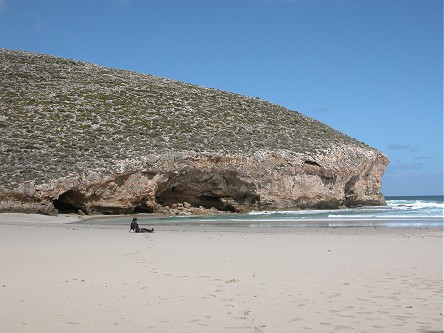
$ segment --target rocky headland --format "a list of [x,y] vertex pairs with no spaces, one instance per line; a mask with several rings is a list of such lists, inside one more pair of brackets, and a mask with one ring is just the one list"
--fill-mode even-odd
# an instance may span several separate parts
[[219,211],[243,212],[252,210],[330,208],[386,204],[380,191],[382,176],[388,163],[387,157],[378,150],[299,113],[259,99],[124,70],[112,69],[88,63],[28,52],[0,49],[0,166],[0,212],[23,212],[49,214],[60,212],[77,212],[83,214],[121,214],[162,212],[168,214],[203,214]]

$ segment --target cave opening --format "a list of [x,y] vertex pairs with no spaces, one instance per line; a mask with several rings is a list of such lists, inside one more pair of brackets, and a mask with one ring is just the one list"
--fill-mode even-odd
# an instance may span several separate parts
[[70,191],[65,192],[52,202],[55,209],[57,209],[59,213],[78,213],[79,209],[83,211],[82,206],[83,208],[84,196],[80,192],[72,190],[68,190]]
[[224,211],[234,211],[234,208],[226,204],[223,199],[226,199],[227,197],[220,196],[208,193],[207,194],[195,193],[186,192],[181,189],[177,187],[172,187],[157,195],[156,200],[157,203],[163,206],[171,206],[175,204],[187,202],[194,207],[203,207],[209,209],[213,207],[219,210]]
[[254,185],[241,180],[236,172],[228,171],[222,173],[218,172],[202,172],[197,170],[196,172],[189,172],[185,175],[173,176],[165,182],[160,184],[157,189],[155,199],[157,204],[165,207],[186,202],[193,207],[202,207],[208,209],[215,208],[220,211],[238,212],[242,205],[252,206],[258,203],[260,199],[256,193]]
[[197,206],[201,206],[205,208],[209,209],[213,207],[221,211],[227,211],[234,212],[235,208],[231,205],[223,201],[229,198],[222,198],[217,196],[211,195],[199,195],[195,200],[195,205]]
[[145,197],[141,199],[138,204],[135,205],[133,209],[133,213],[153,213],[154,211],[153,207],[148,205],[147,204],[147,198]]

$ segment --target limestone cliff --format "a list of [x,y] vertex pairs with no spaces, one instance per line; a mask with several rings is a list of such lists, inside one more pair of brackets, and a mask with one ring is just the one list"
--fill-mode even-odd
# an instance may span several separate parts
[[87,214],[100,213],[106,214],[163,211],[168,207],[185,202],[191,207],[215,208],[235,212],[255,209],[332,208],[347,206],[385,204],[380,192],[382,175],[389,161],[382,153],[315,120],[296,112],[262,100],[142,74],[106,68],[86,63],[38,54],[0,49],[0,160],[1,166],[0,211],[29,212],[53,214],[59,211],[80,211]]

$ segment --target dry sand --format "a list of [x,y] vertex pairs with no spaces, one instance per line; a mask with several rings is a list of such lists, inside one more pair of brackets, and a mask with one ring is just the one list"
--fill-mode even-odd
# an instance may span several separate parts
[[443,245],[442,230],[413,230],[381,228],[268,230],[259,232],[243,229],[223,230],[182,227],[175,230],[158,228],[154,234],[128,234],[128,227],[116,226],[108,227],[65,224],[77,220],[71,217],[54,218],[32,215],[0,214],[0,332],[7,332],[234,332],[403,332],[443,332]]

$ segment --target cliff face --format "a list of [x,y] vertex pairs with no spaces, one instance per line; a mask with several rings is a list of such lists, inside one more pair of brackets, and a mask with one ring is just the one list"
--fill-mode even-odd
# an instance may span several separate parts
[[109,69],[94,65],[48,56],[0,49],[0,133],[4,139],[0,144],[1,179],[0,186],[0,211],[54,213],[61,211],[108,214],[165,211],[169,207],[186,202],[189,207],[216,208],[220,210],[239,211],[300,208],[332,208],[361,205],[380,205],[385,203],[381,191],[381,178],[389,161],[382,153],[315,120],[273,104],[261,100],[141,74]]
[[189,203],[191,207],[215,208],[219,210],[238,212],[254,210],[264,210],[298,208],[315,208],[319,209],[361,205],[385,205],[384,199],[380,191],[382,175],[387,164],[387,158],[377,151],[353,147],[343,147],[311,157],[284,151],[267,152],[262,151],[252,155],[231,155],[192,153],[177,153],[156,156],[154,164],[146,161],[128,162],[120,166],[128,171],[105,175],[93,171],[52,181],[47,184],[36,185],[31,181],[8,193],[4,193],[0,207],[2,211],[36,212],[53,215],[57,210],[72,212],[115,214],[139,212],[162,212],[177,204]]

